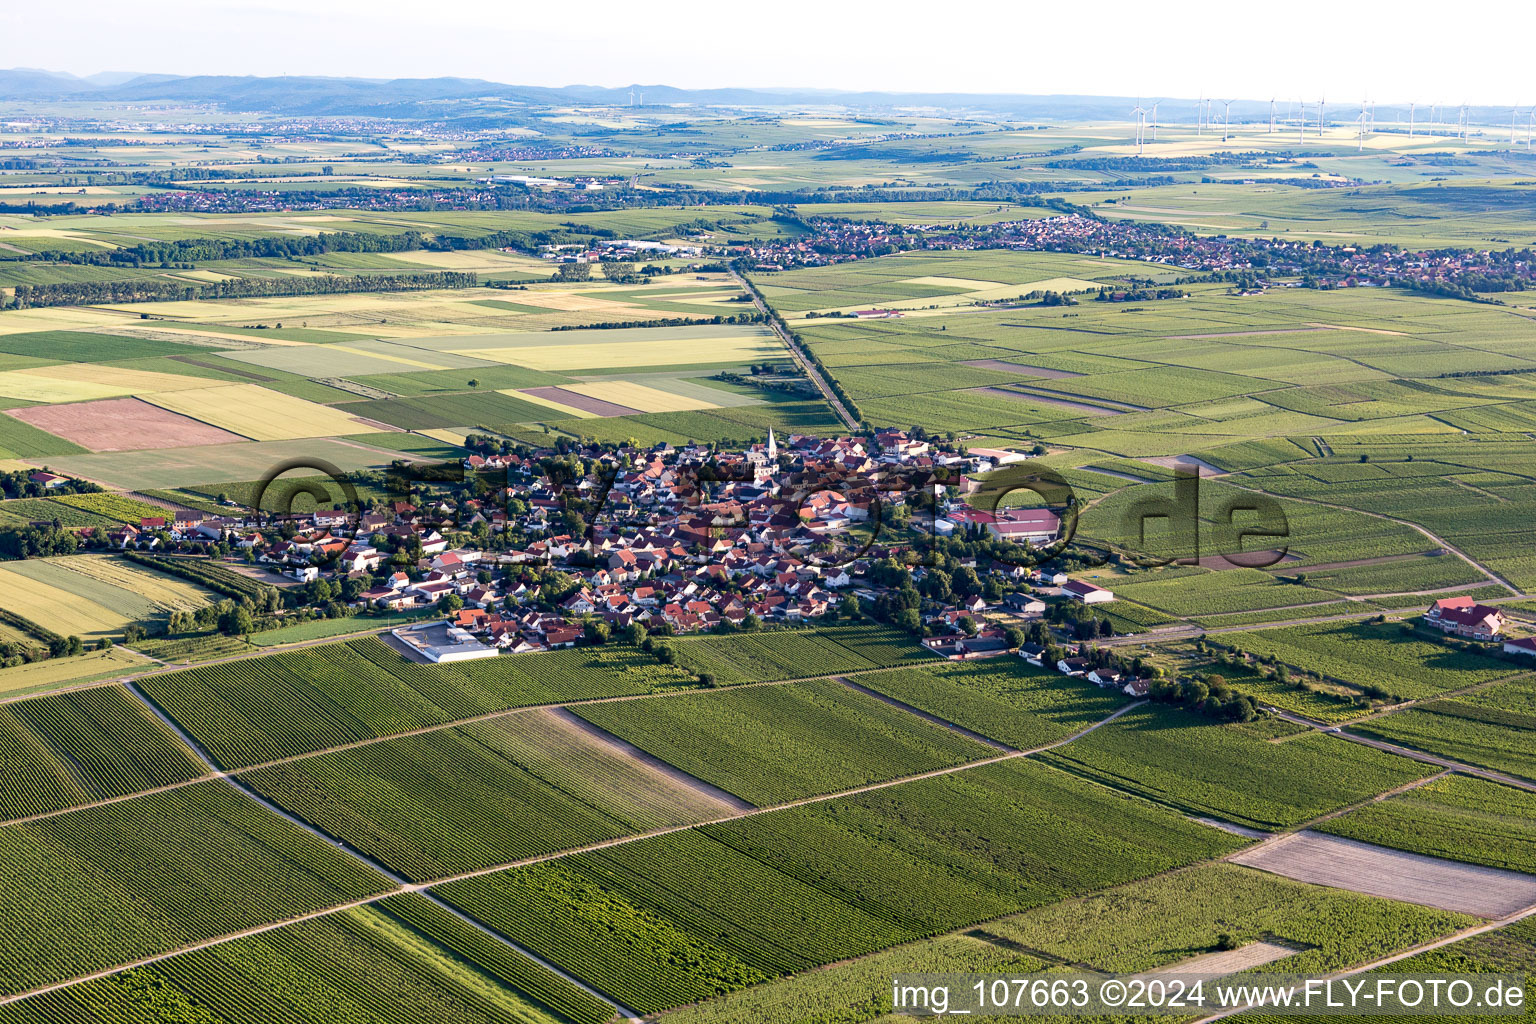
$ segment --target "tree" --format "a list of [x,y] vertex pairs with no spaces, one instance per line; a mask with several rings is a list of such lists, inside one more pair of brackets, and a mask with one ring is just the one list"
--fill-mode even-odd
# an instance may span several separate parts
[[466,382],[471,389],[478,389],[480,382],[478,378],[471,378]]
[[445,613],[451,615],[456,613],[464,607],[463,599],[458,594],[448,593],[439,599],[438,604],[439,609]]
[[922,627],[921,618],[916,607],[900,609],[892,618],[893,625],[909,633],[918,634]]
[[1009,627],[1004,632],[1005,640],[1010,648],[1018,648],[1027,642],[1023,630],[1016,627]]
[[611,630],[607,622],[600,619],[591,619],[586,622],[584,629],[584,637],[587,642],[595,644],[606,644],[611,637]]
[[219,616],[219,630],[227,635],[236,636],[249,634],[253,628],[253,621],[249,611],[242,607],[234,606]]

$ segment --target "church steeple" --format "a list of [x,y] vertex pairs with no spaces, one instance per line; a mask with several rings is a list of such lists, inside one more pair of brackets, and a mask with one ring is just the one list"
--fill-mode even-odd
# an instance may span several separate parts
[[775,438],[772,428],[770,427],[767,440],[766,449],[766,454],[769,461],[776,461],[777,455],[777,450]]

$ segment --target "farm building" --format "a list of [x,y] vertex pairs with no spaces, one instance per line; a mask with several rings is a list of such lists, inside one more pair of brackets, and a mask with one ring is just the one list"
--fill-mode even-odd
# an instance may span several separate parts
[[498,655],[497,649],[482,644],[466,631],[443,621],[438,621],[390,630],[393,636],[427,661],[438,663],[446,663],[494,657]]
[[1084,581],[1070,580],[1062,586],[1063,593],[1080,601],[1085,604],[1107,603],[1116,600],[1112,591]]
[[1536,657],[1536,638],[1527,637],[1515,639],[1506,639],[1503,643],[1503,652],[1531,657]]

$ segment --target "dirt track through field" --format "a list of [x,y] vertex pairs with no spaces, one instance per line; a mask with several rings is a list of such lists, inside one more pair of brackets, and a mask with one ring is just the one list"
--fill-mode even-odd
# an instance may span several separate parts
[[[365,906],[402,893],[417,892],[438,903],[430,888],[506,870],[617,846],[708,825],[825,802],[922,780],[956,773],[1005,760],[1027,756],[1069,744],[1147,702],[1135,701],[1094,723],[1058,741],[1031,750],[1006,752],[994,757],[773,806],[752,808],[708,821],[667,827],[481,869],[423,883],[400,883],[390,890],[362,899],[208,939],[63,981],[0,997],[0,1006],[107,977],[186,953],[209,948],[297,923]],[[130,691],[188,742],[189,747],[206,763],[212,777],[223,777],[241,793],[268,807],[268,802],[220,772],[197,746],[151,703],[130,687]],[[276,807],[275,811],[307,831],[340,848],[394,880],[395,876],[374,864],[372,860],[343,845],[299,819]],[[542,965],[542,961],[511,943],[506,945]],[[614,1001],[582,984],[583,988],[609,1002]]]
[[1303,831],[1238,852],[1228,859],[1232,862],[1274,873],[1291,879],[1493,919],[1503,918],[1536,904],[1536,876],[1404,852],[1323,833]]
[[1084,374],[1016,363],[995,359],[981,359],[977,360],[962,361],[961,364],[973,368],[987,369],[1045,379],[1064,379],[1084,376]]
[[730,812],[743,812],[753,809],[754,805],[724,790],[696,777],[588,721],[562,707],[545,712],[553,728],[560,729],[592,745],[599,745],[620,756],[634,761],[657,776],[659,785],[664,785],[701,810],[712,809],[714,814],[702,813],[698,817],[711,817]]

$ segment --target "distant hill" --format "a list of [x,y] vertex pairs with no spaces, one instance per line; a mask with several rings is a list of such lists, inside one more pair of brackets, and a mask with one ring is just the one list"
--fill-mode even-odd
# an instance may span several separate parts
[[[498,105],[628,105],[632,89],[648,106],[691,105],[774,108],[825,105],[891,112],[928,108],[954,113],[1003,114],[1030,119],[1081,120],[1129,120],[1134,105],[1152,102],[1150,97],[949,93],[851,92],[805,88],[781,89],[728,88],[693,90],[653,84],[613,88],[583,85],[555,88],[514,85],[467,78],[375,79],[310,76],[188,76],[107,72],[85,77],[34,69],[0,70],[0,99],[217,104],[231,111],[315,115],[343,115],[406,118],[452,118],[484,113],[484,100]],[[1187,122],[1193,119],[1196,100],[1163,97],[1158,99],[1164,123]],[[1270,101],[1243,100],[1232,103],[1232,121],[1265,121],[1270,115]],[[1499,125],[1508,121],[1508,111],[1477,107],[1470,114],[1478,125]],[[1406,120],[1407,110],[1383,105],[1375,109],[1378,121]],[[1351,121],[1352,105],[1342,102],[1330,107],[1330,122]],[[1220,104],[1213,104],[1213,118],[1219,123],[1222,113]],[[1280,103],[1280,117],[1285,116],[1290,104]]]

